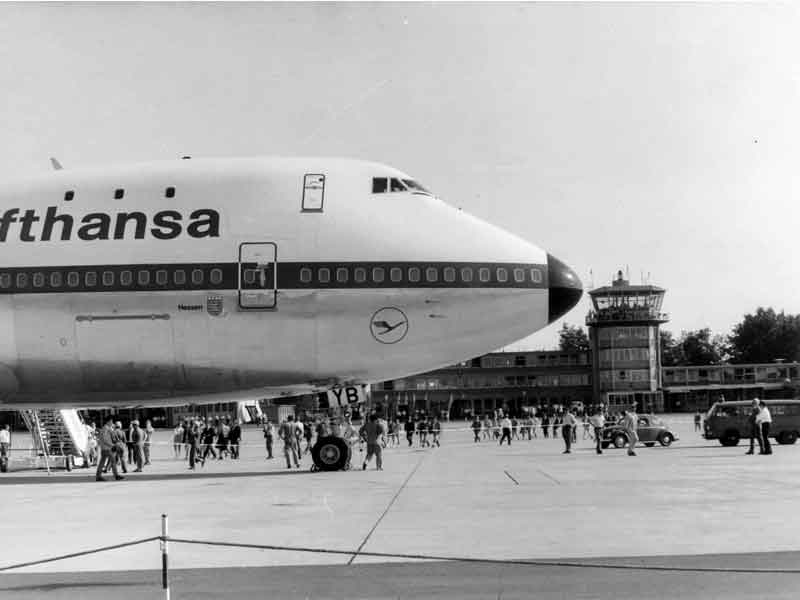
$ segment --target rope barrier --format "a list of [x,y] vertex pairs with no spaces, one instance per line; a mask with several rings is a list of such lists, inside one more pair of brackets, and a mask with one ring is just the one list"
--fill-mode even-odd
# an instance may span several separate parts
[[122,548],[143,544],[162,539],[159,536],[150,537],[114,545],[57,556],[33,561],[0,567],[0,572],[16,569],[69,559]]

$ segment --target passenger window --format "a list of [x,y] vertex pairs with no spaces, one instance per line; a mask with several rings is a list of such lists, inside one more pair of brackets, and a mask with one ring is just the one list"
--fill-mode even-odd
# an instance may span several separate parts
[[419,282],[421,277],[421,273],[419,268],[415,267],[411,267],[408,271],[408,278],[410,282],[415,283]]
[[426,269],[426,278],[427,282],[434,282],[438,281],[438,271],[435,267],[430,267]]
[[210,277],[210,282],[215,285],[221,284],[223,279],[223,274],[221,269],[216,268],[211,270]]
[[320,283],[330,283],[330,268],[320,268],[318,271],[318,279]]
[[378,283],[382,283],[385,278],[385,272],[383,268],[377,267],[372,269],[372,276],[373,282]]
[[301,283],[307,284],[311,282],[312,276],[312,272],[310,268],[304,268],[301,268],[300,275],[300,279]]
[[401,282],[402,280],[402,269],[400,268],[395,267],[390,269],[390,278],[392,282]]
[[10,287],[12,279],[9,273],[3,273],[1,274],[0,275],[0,288],[2,288],[6,289]]
[[473,270],[469,267],[465,267],[461,269],[461,277],[462,281],[468,283],[473,280]]
[[203,283],[204,277],[203,271],[200,269],[194,269],[192,272],[192,283],[195,285],[200,285]]
[[530,271],[531,275],[531,278],[534,283],[541,283],[542,281],[542,275],[540,270],[536,268],[532,268]]
[[114,273],[110,271],[104,271],[102,277],[103,285],[108,287],[109,286],[113,286],[114,282]]
[[86,287],[92,287],[96,286],[97,282],[97,273],[93,271],[89,271],[85,273],[84,279]]
[[156,273],[156,281],[157,285],[167,285],[168,281],[168,274],[166,270],[157,270]]
[[376,194],[377,193],[385,193],[387,190],[387,182],[388,184],[387,178],[383,177],[374,177],[372,184],[372,193]]
[[514,274],[514,279],[516,283],[520,283],[524,282],[525,274],[524,275],[524,270],[520,268],[515,268],[513,272]]
[[145,270],[139,270],[137,276],[137,281],[140,286],[144,286],[149,285],[150,281],[150,275],[149,271]]
[[479,271],[479,278],[481,282],[486,283],[490,281],[490,270],[487,268],[480,268]]
[[364,283],[366,280],[366,270],[363,268],[356,268],[354,272],[354,279],[356,283]]
[[80,278],[78,272],[69,272],[67,276],[67,283],[69,287],[78,287],[80,283]]
[[444,278],[445,282],[451,283],[455,281],[455,269],[451,267],[448,267],[444,269]]
[[497,278],[498,282],[503,283],[507,282],[508,278],[507,270],[505,268],[499,267],[501,268],[497,268]]
[[120,273],[120,281],[121,285],[126,286],[130,286],[133,281],[133,275],[131,270],[125,270]]
[[28,275],[25,273],[18,273],[16,277],[16,288],[26,288],[28,285]]
[[186,272],[182,269],[177,269],[173,274],[173,280],[174,284],[179,285],[184,285],[186,282]]
[[33,286],[36,288],[40,288],[44,286],[45,282],[45,278],[44,274],[40,272],[36,272],[33,276]]
[[58,288],[62,287],[63,280],[61,272],[52,272],[49,277],[50,281],[50,287],[54,288]]
[[348,268],[337,268],[336,273],[336,278],[337,282],[341,283],[345,283],[349,280],[348,272]]
[[403,183],[397,178],[391,178],[390,183],[390,192],[400,192],[407,191],[407,189]]
[[251,285],[255,283],[256,279],[256,269],[244,269],[244,283],[247,285]]

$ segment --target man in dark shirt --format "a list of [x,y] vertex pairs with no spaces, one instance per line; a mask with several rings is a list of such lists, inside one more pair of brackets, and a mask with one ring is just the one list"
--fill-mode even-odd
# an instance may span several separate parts
[[474,442],[480,442],[480,434],[482,426],[479,417],[476,415],[472,423],[471,428],[473,429],[474,437]]
[[239,451],[242,432],[239,420],[237,418],[230,430],[228,439],[231,456],[232,459],[239,459]]
[[217,458],[217,455],[214,449],[214,441],[216,434],[216,430],[210,418],[207,424],[203,430],[201,436],[201,442],[203,446],[203,453],[201,457],[201,465],[204,465],[206,459],[209,453],[211,454],[213,458]]
[[405,426],[406,435],[409,447],[413,445],[413,440],[415,428],[415,424],[412,417],[408,417]]
[[367,441],[367,454],[362,466],[362,470],[366,470],[368,463],[374,454],[376,460],[376,464],[377,470],[382,470],[382,449],[379,442],[382,436],[385,432],[382,426],[378,421],[378,416],[374,413],[370,415],[369,420],[360,430],[360,436]]

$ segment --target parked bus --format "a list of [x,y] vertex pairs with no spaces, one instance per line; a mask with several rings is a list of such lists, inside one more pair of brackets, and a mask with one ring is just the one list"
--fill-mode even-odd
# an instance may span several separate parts
[[[709,439],[718,439],[723,446],[736,446],[742,438],[750,438],[750,423],[749,419],[752,408],[752,401],[725,401],[714,403],[707,413],[704,422],[704,438]],[[775,438],[779,444],[794,444],[800,434],[800,399],[792,400],[771,400],[765,402],[772,418],[772,424],[770,430],[770,437]]]

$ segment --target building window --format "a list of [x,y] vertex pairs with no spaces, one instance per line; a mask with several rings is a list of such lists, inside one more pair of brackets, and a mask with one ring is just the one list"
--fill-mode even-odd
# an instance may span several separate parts
[[120,272],[120,281],[121,285],[126,286],[130,286],[133,282],[133,275],[132,271],[128,270],[124,270]]
[[150,275],[149,271],[145,270],[139,270],[137,276],[137,281],[140,286],[145,286],[149,284],[150,280]]
[[168,274],[166,270],[157,270],[156,273],[156,281],[157,285],[167,285],[168,281]]
[[36,288],[40,288],[44,286],[45,282],[45,278],[44,274],[40,272],[36,272],[33,276],[33,286]]
[[487,268],[480,268],[479,271],[479,278],[482,283],[486,283],[490,281],[490,270]]
[[312,272],[310,268],[304,268],[306,267],[300,269],[300,279],[301,283],[307,284],[311,282],[312,278]]
[[395,267],[390,269],[390,278],[392,282],[402,282],[402,269]]
[[201,285],[204,280],[204,272],[200,269],[194,269],[191,276],[193,285]]
[[378,283],[382,283],[385,278],[385,272],[383,268],[379,267],[372,268],[372,276],[373,282]]
[[223,279],[223,275],[222,270],[218,268],[211,269],[210,278],[210,282],[215,285],[221,284]]
[[446,267],[443,272],[444,280],[445,282],[452,283],[455,281],[455,269],[451,267]]
[[115,190],[114,194],[114,198],[117,199],[122,199],[124,196],[124,190],[119,188]]
[[366,282],[366,270],[363,268],[356,268],[354,271],[354,279],[356,283],[362,283]]
[[175,188],[173,187],[167,187],[165,191],[165,197],[168,198],[173,198],[175,195]]
[[69,201],[73,200],[74,196],[74,191],[72,190],[67,190],[64,195],[64,199],[65,201]]
[[461,278],[463,282],[467,283],[472,282],[473,278],[473,273],[472,268],[468,267],[461,268]]
[[339,267],[336,271],[336,278],[338,283],[347,283],[349,276],[347,268]]
[[330,268],[320,268],[318,271],[318,279],[320,283],[330,283]]
[[410,282],[415,283],[420,282],[421,273],[419,268],[415,267],[411,267],[408,271],[408,278]]

